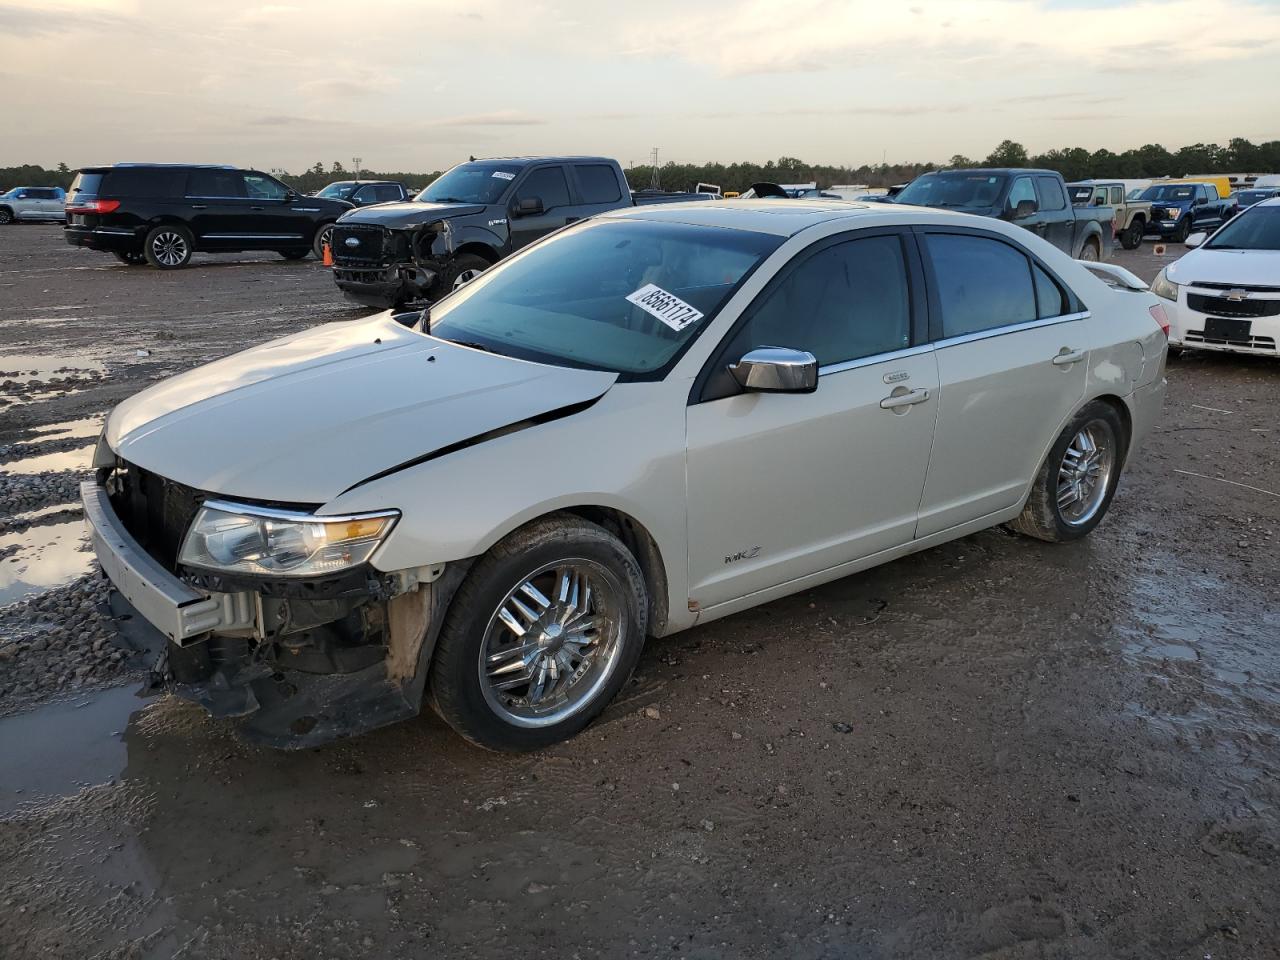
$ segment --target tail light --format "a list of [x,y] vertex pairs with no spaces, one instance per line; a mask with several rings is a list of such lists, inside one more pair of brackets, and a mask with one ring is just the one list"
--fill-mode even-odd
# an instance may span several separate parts
[[1151,316],[1159,326],[1166,338],[1170,335],[1170,323],[1165,310],[1161,304],[1153,304],[1149,309]]
[[75,201],[66,205],[66,212],[80,214],[104,214],[114,212],[120,205],[120,200],[107,200],[98,199],[85,201]]

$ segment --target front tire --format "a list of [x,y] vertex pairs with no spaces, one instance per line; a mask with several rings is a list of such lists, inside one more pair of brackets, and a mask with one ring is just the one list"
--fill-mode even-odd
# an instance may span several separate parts
[[432,300],[438,300],[468,283],[490,267],[488,260],[476,254],[464,253],[451,260],[433,285]]
[[1191,232],[1191,224],[1189,218],[1182,218],[1179,222],[1177,227],[1171,239],[1177,243],[1184,243],[1188,238]]
[[557,514],[529,523],[496,545],[473,566],[453,599],[437,644],[429,678],[431,698],[436,711],[464,738],[487,749],[515,752],[537,750],[569,738],[587,726],[617,694],[635,668],[646,636],[648,603],[645,582],[636,560],[617,537],[600,527],[569,514]]
[[10,225],[16,222],[15,216],[10,208],[6,207],[0,207],[0,225]]
[[178,225],[164,224],[152,229],[148,234],[144,243],[144,252],[147,262],[159,269],[178,269],[186,266],[190,261],[193,251],[193,239],[191,233],[184,227]]
[[1066,542],[1082,538],[1095,528],[1106,513],[1116,490],[1127,444],[1127,431],[1121,417],[1113,406],[1095,401],[1082,409],[1065,427],[1050,450],[1034,481],[1029,498],[1021,514],[1008,525],[1017,532],[1049,542]]

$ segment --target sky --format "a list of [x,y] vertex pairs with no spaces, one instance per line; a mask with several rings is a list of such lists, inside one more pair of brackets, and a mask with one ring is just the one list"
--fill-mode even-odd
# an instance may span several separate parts
[[1172,149],[1189,143],[1280,140],[1280,0],[644,0],[487,0],[475,4],[434,0],[303,0],[275,3],[212,0],[0,0],[0,166],[26,163],[83,165],[127,161],[209,162],[297,172],[319,161],[386,171],[431,171],[472,156],[590,152],[641,164],[658,147],[660,162],[761,162],[783,156],[832,165],[948,159],[955,153],[981,158],[1006,137],[1037,151],[1068,145],[1121,150],[1156,141]]

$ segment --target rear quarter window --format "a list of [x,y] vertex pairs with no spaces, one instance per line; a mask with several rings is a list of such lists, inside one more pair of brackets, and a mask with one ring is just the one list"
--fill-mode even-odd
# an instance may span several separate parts
[[87,196],[93,196],[97,194],[103,177],[102,173],[78,173],[69,189],[71,195],[83,194]]
[[104,176],[100,191],[101,195],[122,198],[176,198],[182,196],[187,170],[153,169],[138,169],[115,169]]

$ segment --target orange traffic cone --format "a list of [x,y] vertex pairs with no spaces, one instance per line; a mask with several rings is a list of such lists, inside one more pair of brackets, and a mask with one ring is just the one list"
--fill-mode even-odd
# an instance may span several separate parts
[[323,253],[322,262],[325,267],[333,267],[333,258],[330,244],[327,243],[323,245]]

